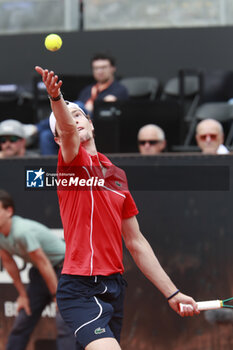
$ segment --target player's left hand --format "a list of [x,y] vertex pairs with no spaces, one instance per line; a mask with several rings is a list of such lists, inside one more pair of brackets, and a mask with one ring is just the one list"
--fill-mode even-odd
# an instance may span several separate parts
[[19,296],[17,299],[17,311],[21,311],[19,310],[24,309],[27,315],[30,316],[31,314],[30,304],[29,299],[27,296]]
[[[186,316],[192,316],[196,314],[199,314],[200,312],[198,309],[197,305],[193,298],[186,295],[180,292],[171,299],[168,302],[171,308],[175,311],[181,316],[183,317]],[[180,311],[179,306],[180,303],[192,305],[193,308],[188,307],[184,307],[182,312]]]

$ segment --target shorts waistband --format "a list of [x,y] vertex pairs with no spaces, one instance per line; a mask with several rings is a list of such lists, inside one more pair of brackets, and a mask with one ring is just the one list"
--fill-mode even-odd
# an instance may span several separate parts
[[122,274],[120,273],[114,273],[116,274],[106,275],[108,276],[100,275],[85,276],[83,275],[75,275],[63,274],[63,276],[70,276],[68,277],[76,279],[80,280],[93,282],[98,283],[96,282],[107,280],[111,280],[118,279],[122,277]]

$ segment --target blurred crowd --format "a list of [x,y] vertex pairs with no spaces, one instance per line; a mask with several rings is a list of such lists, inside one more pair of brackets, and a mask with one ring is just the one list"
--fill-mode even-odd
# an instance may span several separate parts
[[[54,141],[54,137],[50,129],[49,122],[49,115],[35,124],[26,124],[18,120],[16,116],[5,120],[0,123],[0,158],[19,157],[33,157],[43,155],[57,155],[58,147]],[[116,79],[116,63],[114,58],[107,54],[101,53],[93,56],[91,60],[91,65],[94,82],[82,89],[74,102],[78,104],[88,114],[95,125],[94,114],[94,107],[96,102],[101,101],[105,102],[128,101],[130,97],[126,87],[121,82]],[[207,115],[205,119],[196,124],[195,139],[197,151],[207,154],[226,154],[230,152],[224,144],[224,129],[220,122],[214,118],[210,118]],[[137,138],[135,135],[135,145],[137,144],[139,153],[143,155],[156,155],[164,152],[168,152],[167,146],[169,141],[166,137],[165,131],[158,125],[152,123],[146,124],[138,129]]]

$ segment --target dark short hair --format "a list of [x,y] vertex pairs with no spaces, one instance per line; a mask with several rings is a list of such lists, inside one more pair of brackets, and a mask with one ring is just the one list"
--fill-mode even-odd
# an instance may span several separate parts
[[4,209],[8,209],[6,208],[11,207],[13,208],[13,213],[15,209],[15,207],[13,199],[9,193],[4,190],[0,189],[0,202],[1,202]]
[[101,60],[108,60],[110,62],[111,66],[115,67],[116,65],[116,61],[114,57],[108,54],[102,53],[98,53],[94,55],[93,56],[91,59],[91,65],[94,61]]

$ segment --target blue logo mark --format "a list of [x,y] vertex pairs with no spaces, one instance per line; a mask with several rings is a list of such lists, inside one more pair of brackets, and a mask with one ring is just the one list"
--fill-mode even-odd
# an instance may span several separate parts
[[44,176],[45,172],[41,170],[43,169],[41,168],[38,170],[27,170],[26,173],[26,187],[35,188],[45,187],[44,186]]

